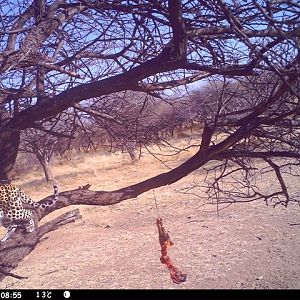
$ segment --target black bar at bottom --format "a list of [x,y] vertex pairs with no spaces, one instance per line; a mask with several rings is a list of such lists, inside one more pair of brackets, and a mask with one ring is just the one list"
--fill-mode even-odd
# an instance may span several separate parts
[[117,289],[103,290],[105,289],[98,290],[88,289],[78,290],[74,289],[56,290],[52,289],[46,290],[11,290],[8,289],[4,290],[0,290],[0,299],[3,300],[9,299],[30,300],[71,300],[80,299],[84,300],[99,299],[122,299],[130,297],[130,298],[143,299],[163,299],[167,300],[173,298],[177,299],[180,298],[183,300],[188,296],[190,300],[195,299],[199,299],[203,300],[210,299],[228,299],[232,300],[237,299],[241,300],[244,299],[283,299],[281,300],[290,299],[300,299],[300,295],[299,290],[188,290],[184,289],[156,290],[121,290]]

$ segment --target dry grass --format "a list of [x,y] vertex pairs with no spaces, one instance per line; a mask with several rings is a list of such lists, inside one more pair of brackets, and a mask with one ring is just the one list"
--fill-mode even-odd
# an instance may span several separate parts
[[[188,274],[187,282],[178,286],[172,282],[166,269],[159,261],[160,253],[155,219],[157,215],[152,191],[110,207],[81,206],[82,220],[53,232],[28,256],[24,260],[14,272],[30,278],[23,280],[7,278],[0,283],[0,288],[69,288],[181,288],[185,289],[206,288],[300,288],[300,267],[299,263],[300,245],[299,226],[290,224],[300,223],[299,207],[292,204],[286,209],[279,207],[273,209],[260,202],[256,203],[233,205],[223,210],[217,215],[215,206],[203,206],[199,198],[189,195],[183,195],[179,191],[188,186],[195,177],[201,180],[201,173],[197,172],[186,177],[170,186],[163,187],[155,190],[160,213],[175,245],[170,250],[170,254],[176,266]],[[125,154],[112,155],[95,153],[74,156],[68,164],[57,159],[53,165],[53,171],[61,189],[66,190],[90,183],[95,190],[111,190],[137,182],[169,170],[146,152],[137,164],[131,164],[129,156]],[[36,200],[48,195],[50,187],[42,180],[42,173],[32,172],[17,182]],[[195,148],[176,156],[169,157],[168,165],[174,167],[189,157]],[[65,208],[49,216],[49,218],[71,208]]]
[[[141,155],[141,160],[136,164],[132,164],[129,154],[119,152],[114,154],[108,152],[98,151],[93,151],[89,153],[78,153],[73,155],[70,161],[65,160],[59,157],[55,157],[51,168],[57,182],[66,189],[76,188],[84,183],[91,183],[95,189],[114,189],[121,186],[136,182],[137,178],[135,176],[128,176],[128,174],[136,173],[138,169],[138,173],[143,176],[137,180],[141,180],[159,174],[162,170],[167,171],[169,167],[173,167],[183,160],[189,157],[195,151],[195,147],[176,155],[176,149],[173,150],[166,147],[159,148],[155,146],[151,148],[152,153],[160,155],[163,151],[165,156],[160,156],[166,164],[166,167],[158,163],[157,159],[146,150],[144,149]],[[40,192],[46,188],[45,192],[49,194],[49,188],[46,184],[42,170],[27,173],[25,177],[18,178],[15,183],[22,186],[26,190],[30,191],[31,195],[35,192],[35,187],[39,185],[39,192],[37,195],[37,199],[41,196]],[[184,147],[189,145],[189,140],[176,143],[177,148]],[[156,168],[159,164],[159,169]]]

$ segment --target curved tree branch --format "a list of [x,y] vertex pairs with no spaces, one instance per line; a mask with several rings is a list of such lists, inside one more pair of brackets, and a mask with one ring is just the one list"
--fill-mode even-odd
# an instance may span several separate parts
[[[81,204],[88,205],[94,205],[103,206],[116,204],[128,199],[135,198],[139,195],[152,189],[172,184],[194,171],[198,169],[210,160],[217,159],[220,154],[242,139],[253,131],[257,127],[259,123],[253,120],[253,123],[246,126],[242,126],[223,141],[215,145],[203,147],[193,156],[185,162],[177,167],[165,173],[160,174],[151,178],[133,185],[112,191],[94,191],[84,188],[80,188],[73,190],[62,192],[59,195],[59,200],[52,206],[44,208],[46,209],[38,208],[37,211],[40,219],[57,209],[71,205],[77,205]],[[46,203],[50,200],[50,196],[39,201],[40,204]]]

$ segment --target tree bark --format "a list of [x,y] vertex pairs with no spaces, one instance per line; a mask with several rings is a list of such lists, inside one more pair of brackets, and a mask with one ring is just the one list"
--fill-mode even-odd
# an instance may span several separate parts
[[6,131],[8,132],[1,133],[0,136],[0,180],[6,181],[10,181],[12,173],[12,172],[16,159],[20,142],[20,131]]

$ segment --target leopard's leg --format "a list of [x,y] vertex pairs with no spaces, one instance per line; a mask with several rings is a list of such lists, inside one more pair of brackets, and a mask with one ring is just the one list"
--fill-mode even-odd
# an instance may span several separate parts
[[3,216],[0,218],[0,226],[2,226],[7,229],[11,223],[11,221]]
[[33,232],[36,229],[37,225],[36,221],[34,217],[35,216],[33,211],[30,209],[22,209],[22,212],[16,217],[18,218],[14,223],[18,224],[19,227],[25,230],[24,231],[24,232],[29,233]]
[[34,231],[36,227],[35,221],[33,220],[32,215],[33,214],[31,210],[23,209],[21,209],[16,211],[12,210],[8,210],[6,214],[5,218],[2,219],[2,226],[6,227],[7,228],[7,232],[3,239],[0,241],[5,241],[10,238],[17,228],[21,228],[25,230],[25,232],[29,233]]
[[36,228],[36,225],[33,219],[29,219],[27,223],[25,225],[25,229],[27,233],[33,232]]

